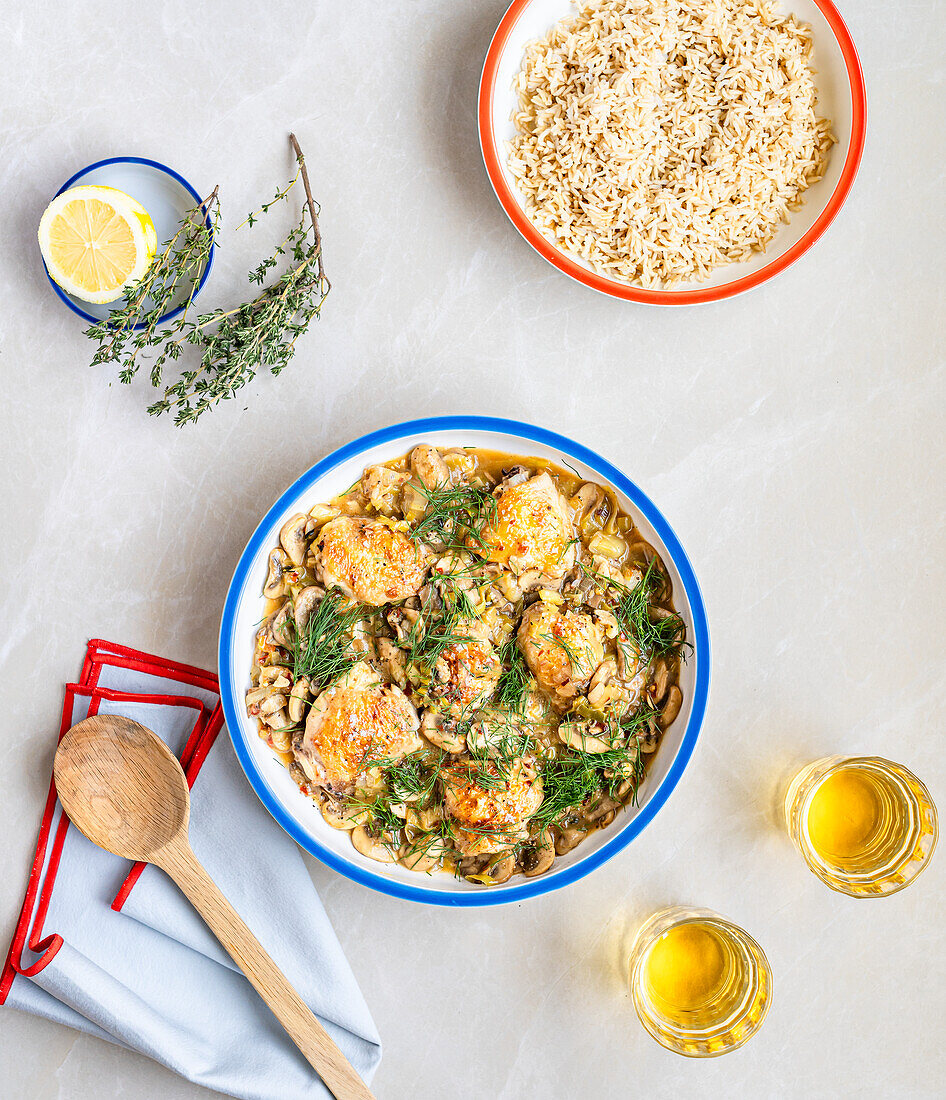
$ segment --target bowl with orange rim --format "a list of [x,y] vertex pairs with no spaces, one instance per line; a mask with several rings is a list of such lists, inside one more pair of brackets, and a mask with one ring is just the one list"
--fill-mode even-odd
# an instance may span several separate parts
[[817,113],[831,120],[831,129],[836,141],[829,154],[824,176],[805,190],[802,204],[761,251],[753,252],[750,258],[714,268],[704,280],[687,280],[668,289],[639,285],[607,273],[561,245],[553,233],[542,229],[530,218],[525,197],[509,165],[509,145],[517,133],[513,119],[519,99],[514,84],[528,47],[546,36],[555,23],[575,13],[574,0],[513,0],[498,26],[487,51],[478,94],[478,130],[485,167],[496,196],[516,230],[549,263],[582,285],[616,298],[650,305],[689,305],[719,301],[757,287],[787,269],[817,242],[835,219],[850,192],[861,160],[866,135],[867,105],[863,74],[854,41],[832,0],[784,0],[779,9],[810,25],[813,42],[811,61],[818,96]]

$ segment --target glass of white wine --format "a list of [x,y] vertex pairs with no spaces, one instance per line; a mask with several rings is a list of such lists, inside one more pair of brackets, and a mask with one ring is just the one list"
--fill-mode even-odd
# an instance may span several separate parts
[[790,836],[811,870],[833,889],[859,898],[888,896],[910,884],[929,864],[938,836],[938,814],[929,792],[922,782],[902,765],[877,757],[850,757],[834,756],[817,760],[803,768],[790,783],[785,798],[785,813]]
[[639,930],[629,961],[629,980],[634,1005],[643,1026],[659,1044],[675,1052],[690,1057],[714,1057],[740,1047],[759,1030],[768,1011],[772,994],[772,972],[762,948],[748,933],[710,910],[676,906],[657,912]]

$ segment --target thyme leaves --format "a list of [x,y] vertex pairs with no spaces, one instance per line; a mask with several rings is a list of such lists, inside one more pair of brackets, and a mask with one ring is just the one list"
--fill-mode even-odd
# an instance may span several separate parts
[[[300,219],[274,251],[250,272],[249,282],[262,288],[259,294],[237,306],[192,316],[192,304],[219,230],[220,209],[217,190],[186,215],[179,230],[139,282],[127,290],[123,306],[85,332],[99,345],[92,359],[93,365],[114,362],[120,366],[119,381],[129,384],[150,352],[150,383],[156,390],[163,386],[165,369],[178,361],[190,347],[200,355],[196,363],[181,370],[177,379],[165,387],[162,396],[147,408],[150,415],[172,414],[176,426],[192,423],[222,401],[230,399],[264,368],[277,376],[291,360],[296,342],[320,312],[331,285],[325,274],[318,207],[313,198],[304,156],[295,135],[289,134],[299,169],[291,182],[241,224],[251,226],[277,202],[285,201],[297,179],[302,181],[305,197]],[[264,288],[266,276],[284,260],[287,269]],[[183,294],[182,312],[176,317],[167,317]]]

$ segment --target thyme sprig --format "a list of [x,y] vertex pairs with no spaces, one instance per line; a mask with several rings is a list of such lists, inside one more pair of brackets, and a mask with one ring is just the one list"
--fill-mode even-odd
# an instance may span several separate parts
[[[319,312],[331,285],[325,274],[317,205],[313,198],[304,157],[295,135],[289,134],[298,165],[296,176],[258,211],[250,214],[241,225],[251,226],[275,204],[285,201],[300,177],[306,194],[300,219],[274,251],[249,273],[250,282],[263,288],[257,296],[232,309],[219,309],[193,317],[189,316],[199,278],[217,234],[219,219],[217,191],[187,215],[182,226],[141,282],[128,290],[123,307],[86,331],[99,345],[92,363],[118,362],[121,382],[129,383],[137,372],[145,351],[154,350],[150,373],[152,387],[161,388],[165,366],[178,360],[189,345],[199,352],[197,364],[182,370],[177,380],[147,410],[152,416],[170,412],[178,426],[195,421],[222,400],[229,400],[264,368],[277,376],[291,360],[296,342]],[[185,285],[191,283],[182,314],[161,326],[160,321]],[[262,287],[268,273],[285,259],[288,268],[268,286]],[[149,311],[144,308],[148,298],[155,304]]]
[[[92,366],[115,361],[120,364],[120,382],[130,383],[140,367],[139,357],[147,349],[158,349],[150,368],[151,385],[159,387],[165,363],[180,356],[180,345],[169,337],[185,329],[190,309],[211,250],[218,236],[220,220],[220,205],[217,186],[209,196],[187,213],[174,237],[166,243],[141,280],[125,292],[123,306],[86,330],[85,334],[100,344],[92,359]],[[188,288],[179,316],[159,333],[157,329],[162,317],[172,311],[184,288]]]

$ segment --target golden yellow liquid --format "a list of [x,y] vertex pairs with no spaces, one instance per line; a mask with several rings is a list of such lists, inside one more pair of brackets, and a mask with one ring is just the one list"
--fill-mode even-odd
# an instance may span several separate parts
[[808,835],[813,846],[824,858],[849,861],[866,855],[884,820],[883,806],[884,802],[880,781],[864,769],[852,768],[841,770],[827,777],[815,791],[808,812]]
[[833,888],[858,897],[884,896],[903,888],[922,871],[934,849],[938,832],[937,813],[927,790],[915,776],[900,765],[878,758],[834,758],[817,761],[801,770],[790,785],[786,797],[786,815],[791,836],[811,869]]
[[732,969],[729,954],[718,933],[703,921],[675,926],[665,933],[652,946],[644,965],[644,979],[651,997],[669,1015],[681,1016],[692,1013],[716,1016],[716,999]]
[[761,1026],[771,998],[771,972],[759,945],[742,930],[707,911],[676,908],[656,914],[641,930],[631,958],[631,986],[635,1007],[644,1026],[656,1040],[669,1049],[691,1057],[716,1056],[742,1045]]

